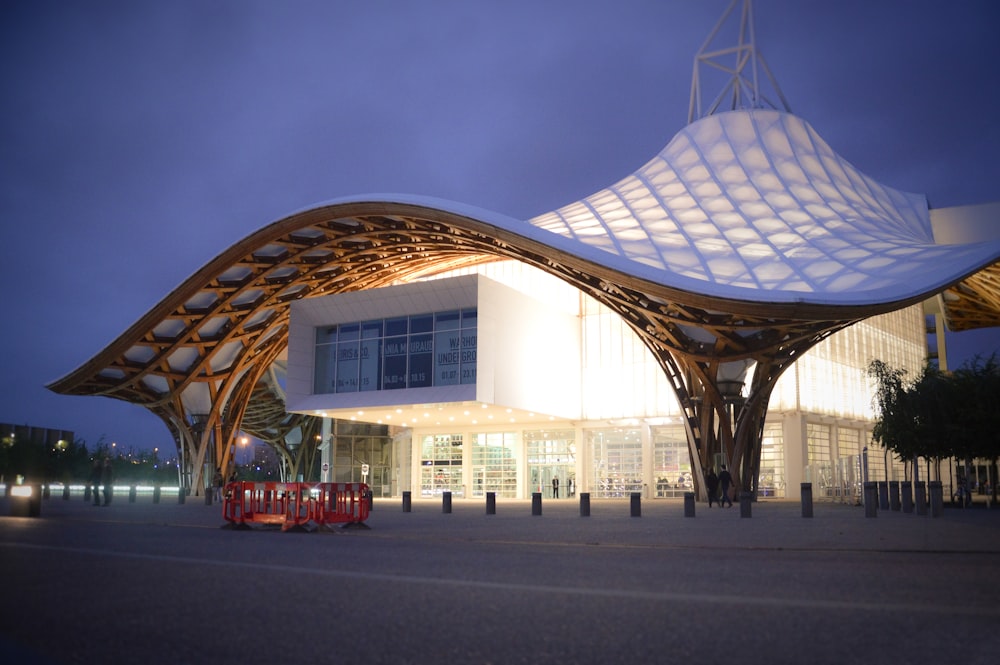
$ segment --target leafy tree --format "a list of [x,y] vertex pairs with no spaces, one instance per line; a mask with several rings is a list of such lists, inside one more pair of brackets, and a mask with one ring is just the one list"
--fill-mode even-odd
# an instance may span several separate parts
[[987,360],[977,358],[951,374],[943,372],[931,364],[925,366],[916,380],[906,381],[906,370],[891,367],[880,360],[871,361],[867,374],[876,380],[875,401],[878,414],[873,429],[873,438],[902,459],[920,457],[939,460],[950,456],[964,459],[983,458],[995,461],[1000,454],[1000,364],[995,355]]

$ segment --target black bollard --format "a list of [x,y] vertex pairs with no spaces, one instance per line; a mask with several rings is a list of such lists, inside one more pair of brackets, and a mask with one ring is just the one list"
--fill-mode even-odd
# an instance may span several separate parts
[[813,518],[813,512],[812,483],[801,483],[801,509],[803,518]]
[[70,485],[67,483],[63,485],[63,500],[69,500],[70,498]]
[[85,485],[84,494],[84,500],[85,502],[89,502],[91,498],[91,486],[89,482]]
[[43,498],[47,500],[50,499],[51,495],[50,485],[47,482],[43,487]]
[[692,492],[685,492],[684,497],[684,513],[685,517],[695,517],[695,494]]
[[448,514],[452,512],[452,491],[446,491],[442,493],[442,512]]
[[902,512],[907,513],[912,513],[914,509],[913,500],[912,485],[912,481],[904,481],[900,483],[900,490],[902,502]]
[[184,504],[186,500],[186,489],[182,486],[178,488],[178,504]]
[[496,492],[486,492],[486,515],[496,515]]
[[926,516],[928,512],[926,498],[926,486],[924,481],[918,481],[915,486],[915,496],[916,514]]
[[641,517],[641,493],[637,492],[632,492],[630,496],[630,511],[631,517]]
[[889,481],[889,488],[890,510],[899,512],[901,508],[899,481]]
[[739,498],[740,504],[740,518],[752,518],[752,506],[753,492],[749,491],[742,491]]
[[128,499],[128,503],[136,503],[137,489],[136,485],[131,485],[129,490]]
[[590,517],[590,493],[584,492],[579,495],[580,501],[580,517]]
[[872,518],[877,517],[878,503],[878,488],[877,483],[871,481],[863,483],[865,518]]
[[538,516],[542,515],[542,495],[540,492],[532,493],[532,516]]
[[941,481],[930,481],[929,486],[930,498],[931,516],[935,518],[943,516],[943,487]]
[[211,506],[213,497],[213,489],[209,487],[205,489],[204,501],[206,506]]
[[403,491],[402,496],[402,510],[405,514],[411,512],[411,491]]
[[160,503],[161,489],[158,484],[154,486],[153,495],[153,503],[156,504]]
[[365,493],[365,500],[367,501],[368,505],[369,512],[372,512],[374,507],[373,494],[373,490],[369,489]]

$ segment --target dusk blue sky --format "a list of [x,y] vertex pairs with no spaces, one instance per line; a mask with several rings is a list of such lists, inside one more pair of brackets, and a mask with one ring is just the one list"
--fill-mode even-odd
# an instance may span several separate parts
[[[0,272],[5,308],[0,330],[0,422],[68,429],[92,446],[102,440],[136,448],[173,447],[167,428],[145,409],[110,398],[57,396],[44,387],[89,360],[196,270],[230,245],[280,217],[331,198],[378,192],[435,196],[526,219],[580,199],[628,175],[652,157],[686,124],[694,56],[730,0],[486,1],[180,1],[60,2],[13,0],[0,4],[0,70],[5,98],[0,115],[0,237],[4,249]],[[863,172],[894,188],[925,194],[933,207],[1000,201],[1000,4],[992,0],[756,0],[756,39],[794,113],[806,119],[835,150]],[[949,335],[950,365],[1000,349],[1000,329]]]

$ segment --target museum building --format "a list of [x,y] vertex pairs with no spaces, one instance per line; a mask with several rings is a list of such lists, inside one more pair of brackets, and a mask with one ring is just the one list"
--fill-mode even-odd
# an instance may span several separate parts
[[[142,406],[160,417],[176,441],[185,483],[199,493],[216,468],[232,464],[236,442],[251,435],[274,448],[287,480],[367,481],[377,496],[483,496],[618,496],[676,497],[691,489],[704,499],[704,474],[727,465],[740,488],[761,497],[788,497],[807,479],[821,496],[850,500],[865,473],[876,480],[900,478],[902,469],[871,444],[873,392],[865,370],[875,358],[915,373],[927,359],[930,329],[937,356],[946,364],[943,328],[956,331],[1000,325],[1000,203],[931,209],[925,196],[886,187],[840,157],[804,119],[792,114],[773,80],[774,94],[760,87],[770,76],[753,42],[749,1],[745,2],[736,49],[703,49],[697,56],[688,124],[636,172],[585,198],[527,220],[438,199],[397,195],[338,199],[291,214],[238,241],[195,273],[101,352],[49,388],[60,393],[114,397]],[[738,65],[715,103],[702,105],[698,67],[719,53],[736,54]]]
[[[670,385],[648,350],[617,314],[558,279],[515,261],[487,264],[468,274],[296,302],[292,307],[288,349],[287,408],[324,418],[324,481],[362,481],[361,465],[369,465],[368,481],[376,496],[438,496],[446,490],[456,497],[483,497],[487,491],[506,498],[527,498],[537,491],[547,498],[567,498],[580,491],[597,498],[628,497],[634,491],[649,497],[680,497],[692,488],[691,459],[680,407]],[[866,366],[874,358],[918,371],[927,355],[926,323],[920,304],[861,322],[832,336],[807,353],[779,380],[767,411],[758,491],[761,496],[783,497],[809,477],[821,495],[833,496],[845,480],[856,480],[863,447],[870,446],[869,470],[873,478],[884,478],[885,457],[871,442],[872,404]],[[890,479],[901,479],[902,467],[889,463]]]

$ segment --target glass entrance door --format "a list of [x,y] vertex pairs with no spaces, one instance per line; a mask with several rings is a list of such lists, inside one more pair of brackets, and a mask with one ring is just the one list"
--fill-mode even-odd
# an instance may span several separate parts
[[574,430],[540,430],[524,432],[528,461],[529,483],[529,493],[540,492],[544,498],[560,499],[573,497],[576,489],[576,446]]

